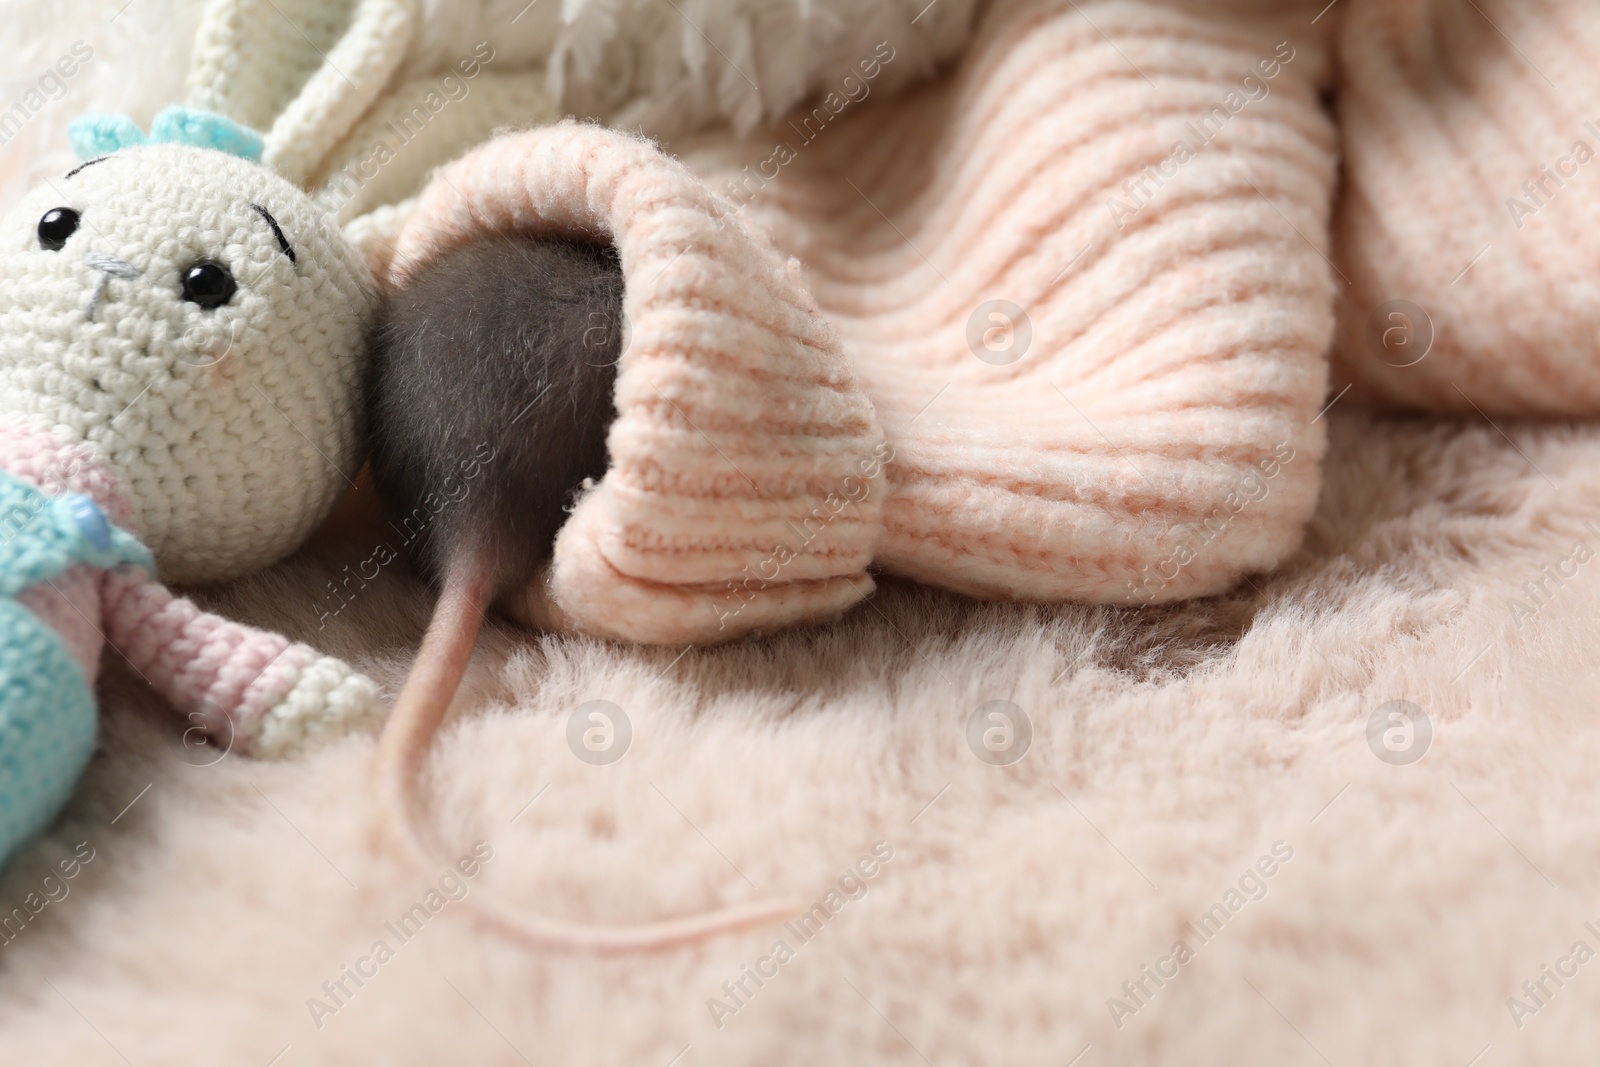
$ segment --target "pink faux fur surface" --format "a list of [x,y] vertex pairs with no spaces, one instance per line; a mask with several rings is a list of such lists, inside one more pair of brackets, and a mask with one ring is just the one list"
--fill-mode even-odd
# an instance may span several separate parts
[[[1507,114],[1559,123],[1575,99],[1497,114],[1495,101],[1538,99],[1516,49],[1562,87],[1582,78],[1553,52],[1590,32],[1548,4],[1282,4],[1283,32],[1197,15],[1213,6],[999,0],[1035,33],[984,20],[968,87],[1007,83],[971,111],[941,88],[847,106],[796,149],[722,231],[671,214],[698,188],[648,153],[617,175],[571,129],[550,135],[562,182],[546,192],[510,166],[472,228],[502,220],[620,230],[624,258],[663,263],[660,279],[628,280],[638,367],[673,403],[630,394],[618,498],[591,492],[580,513],[680,518],[693,500],[739,501],[738,480],[706,444],[761,440],[761,426],[710,426],[698,354],[649,347],[720,253],[797,307],[813,299],[896,451],[878,558],[974,589],[1059,590],[1060,572],[1025,568],[1041,535],[1114,562],[1096,588],[1127,592],[1115,565],[1156,544],[1192,550],[1175,579],[1195,591],[1242,568],[1228,591],[1174,604],[988,604],[891,576],[841,620],[711,648],[640,646],[491,624],[430,765],[421,808],[451,857],[474,858],[471,875],[419,872],[376,846],[371,737],[350,736],[290,763],[189,746],[188,726],[115,656],[104,660],[102,747],[68,813],[0,876],[0,1064],[554,1067],[1339,1065],[1556,1067],[1600,1049],[1600,658],[1600,425],[1500,417],[1375,415],[1358,397],[1450,405],[1455,383],[1483,409],[1557,409],[1586,395],[1583,229],[1555,224],[1584,191],[1569,186],[1522,231],[1515,264],[1499,243],[1452,287],[1456,249],[1477,252],[1480,189],[1447,164],[1440,128],[1495,154],[1484,169],[1528,177]],[[394,693],[410,667],[434,598],[397,562],[331,612],[324,592],[371,552],[367,544],[317,546],[200,602],[343,658]],[[820,906],[804,929],[775,925],[667,953],[611,959],[526,951],[473,924],[461,893],[580,922],[646,921],[781,894]],[[1329,332],[1331,283],[1347,367],[1368,306],[1399,297],[1446,309],[1428,359],[1326,399],[1303,347]],[[1296,56],[1192,159],[1110,236],[1106,200],[1172,151],[1161,143],[1289,36]],[[588,587],[622,592],[607,606],[671,635],[672,601],[608,561],[650,572],[662,559],[572,522]],[[1321,259],[1333,143],[1313,103],[1339,22],[1344,92],[1345,129],[1381,133],[1351,152],[1332,270]],[[964,329],[980,298],[1023,306],[1034,330],[1029,352],[1010,365],[977,360]],[[773,147],[711,135],[673,146],[719,193]],[[1135,541],[1139,523],[1175,534],[1176,505],[1229,498],[1248,499],[1218,535]],[[626,714],[632,734],[620,761],[598,766],[575,737],[598,700]],[[1458,34],[1478,58],[1482,129],[1429,49]],[[1032,741],[1006,766],[986,746],[997,700]],[[1071,197],[1030,193],[1027,177],[1053,158],[1074,160]],[[653,448],[683,450],[699,483],[662,481],[643,464]],[[1414,706],[1431,732],[1410,764],[1390,710]],[[734,345],[709,355],[751,369],[782,352]],[[1000,356],[1016,335],[985,319],[975,347]],[[1565,263],[1553,289],[1517,272],[1535,262]],[[1505,339],[1541,340],[1534,374]],[[983,551],[951,559],[931,529]],[[769,483],[759,447],[737,465]],[[1090,104],[1039,100],[1069,84]],[[1150,274],[1129,267],[1128,242],[1149,256]],[[1284,439],[1295,458],[1260,467]],[[1133,568],[1136,590],[1170,590]],[[927,135],[898,137],[893,114]]]
[[[436,1065],[803,1065],[1084,1064],[1469,1064],[1557,1065],[1600,1045],[1600,987],[1591,960],[1516,1022],[1506,1004],[1591,934],[1600,869],[1600,731],[1582,696],[1599,686],[1600,431],[1501,423],[1511,442],[1480,420],[1428,422],[1367,416],[1335,405],[1324,493],[1305,548],[1279,573],[1222,598],[1144,609],[986,605],[893,580],[841,623],[711,650],[644,649],[493,627],[432,766],[425,807],[452,858],[485,841],[494,856],[466,886],[505,903],[581,920],[644,920],[777,893],[817,902],[881,839],[894,854],[807,942],[777,926],[662,955],[606,960],[527,952],[483,931],[427,877],[374,849],[370,739],[353,737],[301,762],[261,762],[182,748],[182,728],[132,674],[108,660],[103,747],[67,817],[0,879],[0,904],[20,908],[59,860],[85,841],[96,857],[0,951],[0,1062],[74,1064]],[[424,588],[397,571],[319,629],[313,600],[349,558],[334,552],[294,559],[207,602],[343,655],[392,688],[402,679],[431,605]],[[1009,768],[981,763],[966,739],[970,715],[990,700],[1013,701],[1032,721],[1032,749]],[[590,700],[612,700],[632,718],[632,747],[610,767],[580,761],[566,742],[570,714]],[[1399,698],[1423,708],[1435,731],[1427,755],[1408,767],[1379,761],[1366,738],[1372,713]],[[1205,943],[1188,931],[1280,842],[1292,852]],[[715,1025],[709,1005],[783,939],[795,954]],[[1195,956],[1160,987],[1145,977],[1182,937]],[[428,915],[404,944],[387,928],[420,904]],[[1114,1023],[1109,999],[1138,1009]]]

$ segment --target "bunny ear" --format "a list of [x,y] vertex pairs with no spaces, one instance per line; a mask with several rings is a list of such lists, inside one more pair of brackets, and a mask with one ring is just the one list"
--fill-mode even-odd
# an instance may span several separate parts
[[403,60],[413,32],[412,13],[405,0],[210,0],[197,36],[189,77],[188,104],[194,109],[223,115],[246,127],[267,130],[261,161],[293,183],[304,185],[382,91]]
[[268,135],[264,162],[293,182],[304,184],[331,151],[373,103],[403,61],[412,33],[412,14],[402,0],[361,0],[348,30],[287,109],[279,116]]

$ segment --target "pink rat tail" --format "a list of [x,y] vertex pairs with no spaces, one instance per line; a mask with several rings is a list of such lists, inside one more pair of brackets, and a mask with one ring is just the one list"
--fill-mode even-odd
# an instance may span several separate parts
[[[493,596],[494,574],[487,552],[459,552],[445,575],[441,597],[412,671],[381,734],[376,760],[375,781],[381,821],[390,837],[425,865],[440,865],[442,855],[417,822],[414,789],[422,763],[462,679]],[[532,914],[515,914],[475,894],[466,903],[486,923],[532,948],[618,952],[662,950],[800,913],[801,905],[788,900],[772,900],[653,923],[614,926],[577,924]]]

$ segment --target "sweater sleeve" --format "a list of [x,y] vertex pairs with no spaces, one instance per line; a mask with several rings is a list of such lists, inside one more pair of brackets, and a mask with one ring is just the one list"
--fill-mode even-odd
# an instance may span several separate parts
[[193,717],[219,743],[247,754],[271,757],[283,756],[381,719],[381,704],[375,684],[343,663],[277,634],[236,623],[203,611],[187,599],[177,597],[137,566],[124,566],[103,572],[102,587],[107,640],[182,713]]

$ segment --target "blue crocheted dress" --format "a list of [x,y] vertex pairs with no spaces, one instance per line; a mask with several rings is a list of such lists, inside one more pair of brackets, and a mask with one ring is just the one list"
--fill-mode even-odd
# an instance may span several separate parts
[[0,864],[6,862],[19,845],[47,825],[69,798],[93,751],[96,731],[96,700],[85,674],[56,632],[16,598],[34,584],[53,581],[80,563],[107,569],[123,563],[135,563],[154,573],[150,552],[130,534],[111,524],[91,498],[78,494],[52,497],[12,475],[0,471]]

